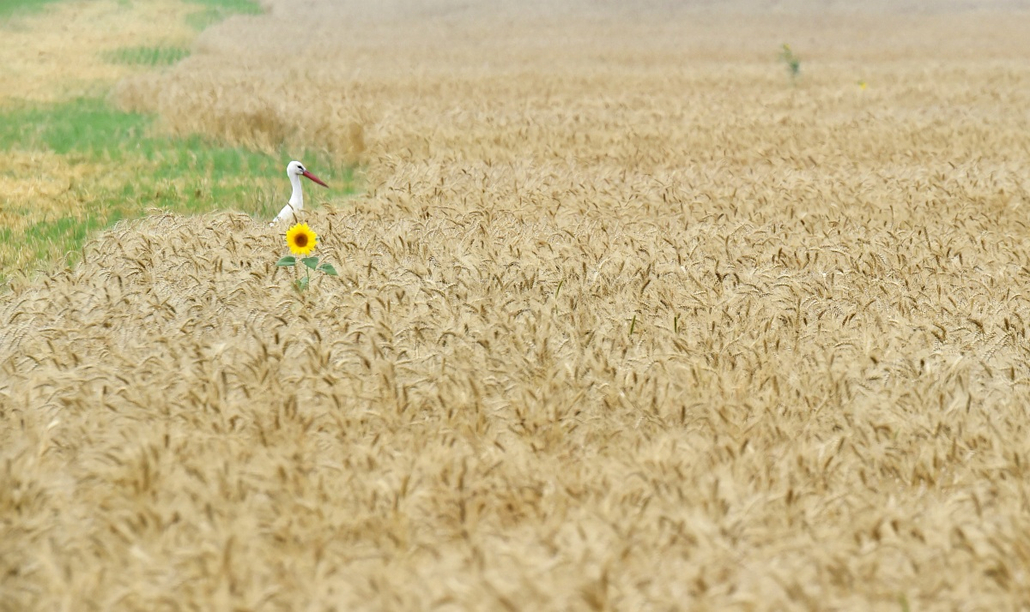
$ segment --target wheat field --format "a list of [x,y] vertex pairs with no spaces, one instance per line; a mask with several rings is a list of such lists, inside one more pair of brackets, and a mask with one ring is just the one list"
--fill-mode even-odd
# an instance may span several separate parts
[[[282,233],[241,211],[192,217],[158,214],[105,231],[86,247],[82,263],[15,286],[0,302],[0,610],[1013,610],[1030,608],[1030,224],[1029,7],[1017,2],[872,3],[858,10],[841,3],[526,2],[508,9],[484,2],[271,2],[264,15],[233,18],[201,34],[190,57],[168,71],[128,76],[113,94],[122,108],[156,113],[169,134],[205,133],[252,147],[316,146],[362,167],[368,189],[361,196],[317,203],[303,218],[321,237],[317,254],[340,271],[296,292],[297,271],[273,265],[286,251]],[[786,42],[801,62],[796,78],[777,57]]]

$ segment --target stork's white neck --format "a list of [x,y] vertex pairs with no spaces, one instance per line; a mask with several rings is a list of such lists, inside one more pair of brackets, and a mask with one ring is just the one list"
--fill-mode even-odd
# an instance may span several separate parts
[[289,176],[292,187],[292,193],[289,202],[290,205],[294,211],[299,211],[303,209],[303,195],[300,177],[301,176],[292,174]]

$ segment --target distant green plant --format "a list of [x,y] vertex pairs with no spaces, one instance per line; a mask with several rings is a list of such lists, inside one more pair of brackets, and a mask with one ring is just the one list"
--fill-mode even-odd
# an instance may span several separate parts
[[151,66],[164,66],[173,64],[189,56],[190,50],[183,47],[142,46],[138,47],[124,47],[105,52],[102,56],[105,61],[116,64]]
[[782,46],[779,56],[780,61],[784,63],[787,66],[792,83],[796,82],[796,80],[800,73],[800,58],[796,55],[794,53],[788,44],[784,43]]

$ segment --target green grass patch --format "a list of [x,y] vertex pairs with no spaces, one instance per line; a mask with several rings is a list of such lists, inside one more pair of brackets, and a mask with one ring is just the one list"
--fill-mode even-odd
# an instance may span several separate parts
[[0,0],[0,20],[8,19],[12,17],[19,16],[41,11],[46,5],[54,3],[59,0]]
[[115,64],[145,66],[154,67],[171,65],[189,56],[190,50],[184,47],[150,46],[139,46],[137,47],[125,47],[105,52],[101,55],[105,61]]
[[352,194],[355,190],[354,169],[333,160],[328,154],[312,151],[281,151],[273,155],[238,147],[230,147],[199,135],[181,138],[157,135],[153,128],[153,116],[116,110],[100,99],[83,99],[41,107],[12,109],[0,114],[0,151],[54,152],[64,157],[67,163],[97,165],[104,170],[74,183],[67,195],[68,209],[44,218],[34,218],[31,206],[19,213],[28,225],[13,234],[9,228],[3,233],[4,252],[0,256],[0,282],[14,252],[30,253],[32,261],[74,263],[87,237],[121,220],[141,217],[152,208],[193,215],[227,208],[246,212],[261,220],[271,220],[288,198],[291,188],[284,172],[288,161],[300,158],[332,187],[328,191],[316,186],[305,186],[310,201]]
[[[202,8],[188,17],[188,24],[197,30],[201,30],[234,14],[260,14],[262,10],[258,2],[251,0],[186,0],[192,4],[199,4]],[[5,20],[11,18],[39,12],[47,5],[55,3],[61,0],[0,0],[0,20]]]
[[259,4],[253,0],[188,0],[194,4],[203,5],[203,9],[189,16],[186,20],[190,26],[198,30],[202,30],[213,24],[221,21],[233,14],[260,14],[262,10]]
[[31,225],[26,232],[32,237],[25,246],[30,250],[37,261],[43,261],[52,258],[54,247],[64,249],[61,253],[67,253],[66,257],[69,264],[77,260],[77,252],[81,247],[89,233],[99,228],[97,219],[90,217],[80,218],[73,216],[66,216],[53,220],[46,220],[37,222]]
[[0,151],[15,148],[23,150],[48,150],[62,155],[72,153],[88,153],[95,156],[100,155],[116,160],[132,148],[126,144],[141,141],[152,122],[152,118],[139,114],[122,112],[114,109],[101,99],[79,99],[45,107],[31,106],[9,109],[0,116]]

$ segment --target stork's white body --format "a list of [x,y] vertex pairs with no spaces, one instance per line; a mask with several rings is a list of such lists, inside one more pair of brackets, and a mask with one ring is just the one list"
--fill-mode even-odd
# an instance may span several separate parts
[[328,186],[315,176],[306,170],[304,166],[298,161],[291,161],[287,168],[287,175],[291,182],[292,192],[289,201],[269,225],[273,226],[280,223],[292,224],[295,221],[297,213],[303,210],[304,204],[303,192],[300,177],[304,176],[323,186]]

